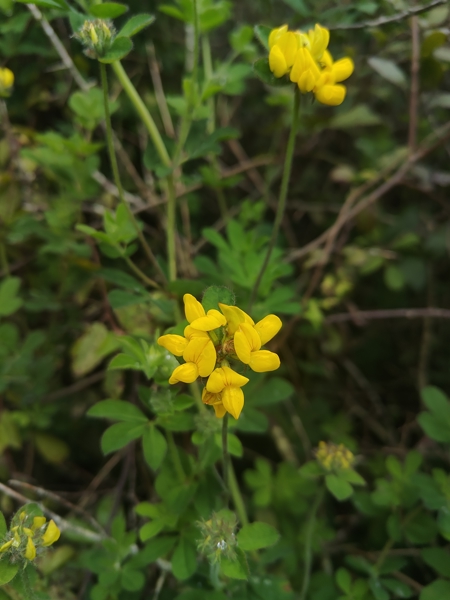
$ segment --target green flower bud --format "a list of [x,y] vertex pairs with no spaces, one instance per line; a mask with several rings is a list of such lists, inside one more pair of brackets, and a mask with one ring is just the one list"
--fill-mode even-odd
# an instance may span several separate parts
[[116,31],[112,23],[112,22],[100,19],[94,20],[86,20],[80,30],[74,34],[74,37],[81,42],[85,49],[84,52],[90,58],[97,59],[103,57],[109,49],[116,36]]

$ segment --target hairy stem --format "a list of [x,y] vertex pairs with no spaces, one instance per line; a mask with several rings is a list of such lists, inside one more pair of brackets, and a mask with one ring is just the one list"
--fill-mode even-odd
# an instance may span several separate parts
[[314,503],[307,523],[305,535],[304,564],[304,574],[301,592],[300,593],[299,600],[305,600],[307,596],[310,581],[312,562],[313,555],[312,552],[312,539],[314,532],[317,514],[318,509],[322,501],[324,494],[324,487],[319,492]]
[[240,521],[243,526],[249,523],[249,520],[247,515],[245,506],[236,476],[231,461],[229,461],[228,482],[231,495],[237,513]]
[[293,115],[291,128],[286,151],[282,180],[278,202],[275,220],[269,245],[261,268],[252,291],[249,303],[248,310],[250,310],[257,297],[258,291],[265,272],[270,261],[272,253],[277,241],[279,231],[284,215],[293,159],[294,151],[299,119],[299,112],[301,96],[299,89],[296,88],[295,93]]

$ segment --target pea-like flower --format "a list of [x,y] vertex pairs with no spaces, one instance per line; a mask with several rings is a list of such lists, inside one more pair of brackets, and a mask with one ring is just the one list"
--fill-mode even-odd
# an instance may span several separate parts
[[214,401],[209,403],[215,405],[221,402],[224,410],[228,412],[236,419],[238,419],[244,405],[244,395],[241,388],[249,381],[249,379],[237,373],[227,366],[215,368],[209,378],[206,387],[206,391],[210,394],[216,395]]
[[12,88],[14,84],[14,74],[10,69],[6,68],[0,68],[0,97],[8,97]]
[[304,94],[312,92],[317,100],[324,104],[334,106],[341,104],[345,98],[346,88],[340,83],[348,78],[353,72],[354,68],[353,61],[348,57],[334,62],[331,55],[327,49],[330,37],[329,31],[317,24],[315,28],[306,32],[289,32],[287,25],[273,30],[269,37],[269,66],[275,77],[280,78],[288,74],[291,81],[297,84],[300,91]]
[[42,546],[47,547],[53,544],[59,539],[60,535],[60,531],[56,524],[53,520],[50,520],[46,529],[42,537]]
[[174,384],[180,381],[187,383],[193,383],[199,377],[208,377],[212,372],[216,363],[216,351],[212,342],[209,338],[199,337],[194,337],[188,344],[183,353],[183,357],[186,362],[175,369],[169,380],[169,384]]
[[33,561],[37,555],[42,553],[44,548],[49,546],[56,542],[60,536],[60,531],[53,519],[48,522],[44,516],[31,517],[26,511],[23,511],[13,518],[13,524],[6,535],[7,539],[0,546],[0,554],[8,553],[13,562],[20,560]]

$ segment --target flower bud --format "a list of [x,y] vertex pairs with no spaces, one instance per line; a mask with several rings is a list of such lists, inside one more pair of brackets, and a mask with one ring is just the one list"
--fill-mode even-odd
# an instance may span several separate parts
[[82,27],[74,36],[77,39],[82,43],[85,48],[85,54],[89,57],[94,59],[102,57],[109,49],[116,35],[116,30],[110,21],[99,19],[94,20],[89,20],[85,21]]
[[7,97],[9,96],[14,83],[14,74],[10,69],[6,68],[0,68],[0,97]]
[[316,452],[316,460],[328,471],[335,471],[351,469],[353,466],[355,458],[352,452],[342,444],[337,445],[332,443],[326,443],[321,441]]
[[197,522],[197,525],[202,535],[202,539],[198,543],[198,549],[209,559],[211,563],[219,563],[223,556],[233,561],[236,557],[236,553],[235,548],[237,543],[235,533],[237,525],[236,517],[231,511],[223,510],[218,513],[214,513],[210,519]]

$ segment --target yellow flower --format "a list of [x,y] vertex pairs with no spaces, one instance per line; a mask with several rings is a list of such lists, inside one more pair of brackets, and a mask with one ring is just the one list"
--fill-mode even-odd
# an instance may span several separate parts
[[59,539],[60,535],[60,530],[54,521],[50,520],[47,527],[45,532],[42,537],[42,546],[46,547],[51,545]]
[[309,50],[305,47],[299,49],[296,55],[295,61],[290,74],[291,81],[297,84],[302,93],[312,92],[320,78],[320,71]]
[[246,323],[242,323],[239,328],[234,337],[234,345],[237,356],[244,364],[248,364],[253,371],[260,372],[272,371],[278,369],[280,365],[280,361],[278,355],[272,352],[265,350],[260,350],[261,346],[261,338],[255,328]]
[[244,404],[244,395],[241,387],[248,383],[249,379],[233,371],[230,367],[224,366],[225,367],[216,368],[211,374],[206,385],[206,391],[212,394],[219,395],[221,399],[217,398],[212,403],[222,402],[224,409],[232,415],[236,419],[238,419]]
[[185,294],[183,298],[185,305],[185,317],[194,329],[205,332],[211,331],[220,327],[226,324],[226,320],[223,314],[221,314],[218,310],[212,309],[206,313],[201,303],[196,300],[191,294]]
[[285,24],[278,28],[273,29],[270,34],[269,37],[268,41],[269,47],[269,51],[277,42],[277,41],[281,36],[282,35],[288,31],[288,25]]
[[209,338],[199,337],[194,337],[187,345],[183,353],[183,357],[186,362],[175,369],[169,380],[169,384],[174,384],[180,381],[187,383],[193,383],[199,377],[206,377],[210,375],[214,368],[216,363],[216,352],[214,346]]
[[10,548],[14,541],[14,539],[12,539],[2,545],[1,547],[0,545],[0,553],[2,553],[6,551],[6,550]]
[[268,342],[278,333],[282,326],[282,322],[276,315],[270,314],[257,323],[254,327],[258,334],[261,340],[261,345],[264,345]]
[[33,532],[40,528],[41,527],[46,523],[46,518],[42,516],[38,516],[33,518],[33,524],[31,525],[31,529]]
[[225,315],[227,323],[227,330],[228,334],[233,335],[237,330],[240,324],[245,322],[253,326],[254,322],[252,318],[246,313],[242,310],[236,306],[232,306],[220,303],[219,302],[219,306],[223,314]]
[[24,557],[29,560],[32,561],[35,559],[36,555],[36,548],[31,537],[28,537],[27,542],[26,548],[24,553]]
[[6,68],[0,68],[0,95],[9,91],[12,87],[14,83],[14,74],[10,69]]
[[350,77],[354,70],[354,62],[348,57],[343,58],[335,62],[329,52],[325,51],[322,58],[322,63],[324,66],[314,92],[316,99],[323,104],[332,105],[340,105],[345,98],[346,92],[345,86],[338,84]]
[[316,452],[316,457],[319,463],[328,471],[335,470],[346,470],[352,468],[354,461],[354,454],[342,444],[337,445],[332,443],[327,443],[321,441]]
[[308,41],[307,45],[312,56],[316,61],[320,61],[324,53],[328,46],[330,35],[329,30],[320,26],[319,24],[316,24],[314,30],[309,30],[308,33],[305,37]]
[[204,404],[212,405],[215,411],[216,418],[221,418],[225,415],[226,411],[222,401],[222,397],[220,393],[216,394],[210,392],[204,387],[202,394],[202,400]]
[[[270,45],[271,35],[273,44],[270,48],[269,57],[269,65],[271,70],[278,79],[288,73],[294,62],[296,54],[299,48],[299,37],[293,32],[283,31],[272,36],[273,32],[269,35],[269,47]],[[276,32],[279,30],[273,30]]]

